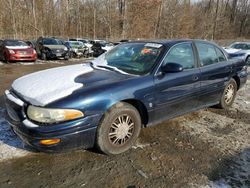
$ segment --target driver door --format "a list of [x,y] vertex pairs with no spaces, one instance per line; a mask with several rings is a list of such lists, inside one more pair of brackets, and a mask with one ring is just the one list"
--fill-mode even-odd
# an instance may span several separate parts
[[[157,74],[154,79],[156,91],[155,110],[155,121],[159,121],[177,116],[185,113],[192,110],[196,109],[198,106],[198,102],[200,90],[200,77],[201,77],[199,68],[197,68],[197,64],[196,59],[194,53],[193,46],[192,42],[186,42],[175,45],[171,48],[168,53],[163,62],[162,67],[168,63],[177,63],[182,65],[184,70],[181,72]],[[157,71],[161,71],[161,68]]]

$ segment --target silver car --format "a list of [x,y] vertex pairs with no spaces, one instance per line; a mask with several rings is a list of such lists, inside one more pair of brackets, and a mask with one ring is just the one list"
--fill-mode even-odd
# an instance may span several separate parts
[[234,58],[241,59],[245,61],[247,65],[250,65],[250,42],[235,42],[228,46],[229,47],[224,48],[227,53],[228,53],[230,58]]

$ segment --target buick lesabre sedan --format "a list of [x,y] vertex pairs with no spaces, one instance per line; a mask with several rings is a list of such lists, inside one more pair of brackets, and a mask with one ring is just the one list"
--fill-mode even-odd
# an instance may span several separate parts
[[7,118],[15,133],[26,143],[41,151],[51,152],[55,151],[68,150],[75,148],[90,148],[96,146],[103,152],[107,154],[117,154],[127,151],[135,142],[142,128],[157,124],[168,119],[203,108],[216,105],[222,108],[229,108],[234,101],[237,91],[243,86],[247,79],[247,73],[244,60],[228,60],[223,50],[215,44],[206,41],[194,40],[160,40],[158,41],[138,41],[121,44],[89,63],[67,66],[45,70],[24,76],[14,81],[10,89],[5,92],[6,98]]

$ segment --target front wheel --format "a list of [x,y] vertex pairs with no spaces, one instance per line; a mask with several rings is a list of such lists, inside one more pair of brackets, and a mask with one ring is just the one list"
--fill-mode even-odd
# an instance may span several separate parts
[[41,55],[41,59],[43,60],[47,60],[47,58],[46,53],[42,52]]
[[225,109],[226,109],[230,108],[233,103],[236,96],[237,90],[237,84],[235,80],[233,79],[232,78],[226,86],[220,100],[219,107]]
[[3,54],[3,62],[7,64],[9,63],[7,56],[7,54]]
[[69,60],[69,55],[65,55],[64,58],[64,60]]
[[114,106],[107,112],[105,114],[97,131],[97,145],[102,152],[109,155],[119,154],[124,152],[131,148],[134,143],[139,135],[141,128],[141,118],[139,113],[136,108],[131,105],[127,103],[120,102]]

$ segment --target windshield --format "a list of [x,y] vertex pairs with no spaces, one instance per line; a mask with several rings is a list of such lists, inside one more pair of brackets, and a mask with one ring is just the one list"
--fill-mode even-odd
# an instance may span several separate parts
[[250,42],[249,44],[247,43],[235,43],[230,46],[230,47],[236,49],[249,50],[250,50]]
[[7,41],[5,42],[6,46],[28,46],[28,44],[22,41],[12,40]]
[[44,38],[43,40],[43,44],[46,45],[59,45],[62,43],[60,41],[52,38]]
[[151,43],[128,43],[117,46],[108,52],[102,55],[95,60],[93,62],[94,65],[98,67],[99,66],[104,67],[102,66],[114,67],[114,68],[129,74],[132,74],[141,75],[149,73],[155,64],[161,53],[163,48],[163,44]]

